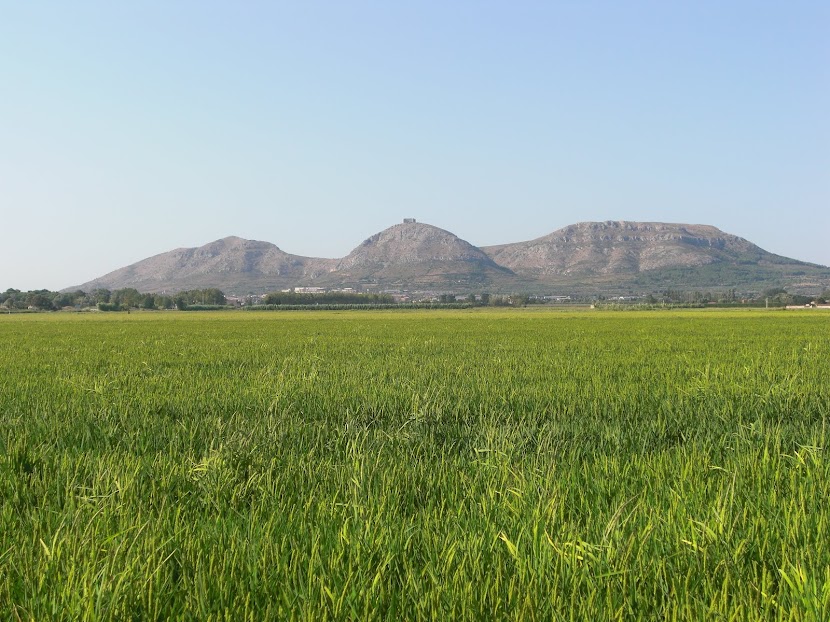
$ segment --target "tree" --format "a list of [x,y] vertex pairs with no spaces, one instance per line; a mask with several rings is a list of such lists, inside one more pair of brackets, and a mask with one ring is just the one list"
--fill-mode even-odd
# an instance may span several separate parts
[[94,304],[101,303],[109,303],[111,298],[111,290],[104,288],[100,288],[92,291],[90,295],[90,302]]
[[215,288],[212,288],[204,290],[204,294],[205,304],[209,304],[222,305],[226,304],[226,298],[224,294],[221,290]]
[[13,305],[16,297],[16,296],[20,294],[20,290],[12,289],[14,288],[8,288],[4,293],[0,294],[0,304],[4,304],[11,300]]
[[53,310],[52,298],[47,294],[42,292],[38,292],[29,295],[27,298],[29,305],[41,310]]
[[172,297],[165,295],[154,295],[154,307],[161,309],[172,309],[174,305],[174,302]]
[[126,308],[134,307],[138,307],[144,299],[143,295],[134,288],[124,288],[112,292],[110,302]]
[[59,309],[65,307],[74,305],[74,299],[72,295],[67,293],[59,293],[52,299],[52,304],[54,308]]

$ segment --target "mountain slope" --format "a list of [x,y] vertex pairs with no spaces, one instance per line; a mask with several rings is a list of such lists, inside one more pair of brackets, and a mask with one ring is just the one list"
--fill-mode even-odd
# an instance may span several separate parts
[[405,222],[388,228],[370,237],[337,263],[335,269],[320,280],[352,284],[380,284],[387,286],[439,288],[457,286],[487,285],[513,276],[510,270],[498,265],[481,250],[445,230],[423,223]]
[[133,287],[141,291],[154,292],[211,287],[216,287],[227,291],[270,290],[293,286],[299,282],[312,279],[332,268],[336,260],[310,258],[293,255],[284,252],[271,243],[244,239],[236,237],[228,237],[197,248],[180,248],[148,258],[78,286],[85,291],[101,288],[113,289]]
[[658,287],[734,287],[783,281],[809,287],[823,281],[830,273],[826,268],[769,253],[745,239],[722,231],[714,226],[649,222],[609,221],[577,223],[530,241],[481,248],[495,261],[511,269],[518,275],[547,284],[606,286],[612,284],[629,287],[653,288]]
[[760,261],[770,254],[742,238],[725,233],[712,226],[616,221],[602,222],[585,222],[572,225],[531,241],[481,248],[496,262],[511,269],[518,274],[533,275],[593,275],[635,273],[677,266],[699,266],[726,260],[738,261],[750,258]]
[[745,239],[708,225],[619,221],[577,223],[530,241],[482,248],[496,262],[512,269],[516,274],[548,286],[565,286],[581,289],[614,287],[647,290],[670,288],[726,287],[759,288],[772,284],[782,284],[806,290],[821,289],[830,277],[830,269],[769,253]]

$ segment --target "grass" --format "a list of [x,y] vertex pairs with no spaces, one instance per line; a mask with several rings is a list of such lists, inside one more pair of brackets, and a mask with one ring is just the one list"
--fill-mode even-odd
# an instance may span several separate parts
[[0,316],[0,618],[12,620],[194,619],[209,620],[635,619],[821,620],[830,618],[830,463],[827,456],[830,362],[828,316],[819,312],[703,311],[629,313],[465,310],[457,311],[75,315]]

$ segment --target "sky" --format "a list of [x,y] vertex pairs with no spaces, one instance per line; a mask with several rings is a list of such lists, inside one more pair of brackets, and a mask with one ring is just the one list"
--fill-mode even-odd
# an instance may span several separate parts
[[274,243],[287,253],[340,258],[369,236],[408,217],[439,226],[478,246],[528,240],[580,221],[629,220],[710,224],[786,256],[830,266],[830,2],[822,1],[487,1],[214,2],[202,0],[122,2],[0,0],[0,289],[59,289],[76,285],[152,255],[233,235]]

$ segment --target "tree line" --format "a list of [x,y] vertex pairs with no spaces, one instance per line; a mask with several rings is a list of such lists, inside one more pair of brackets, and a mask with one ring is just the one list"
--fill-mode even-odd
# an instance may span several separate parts
[[0,294],[0,306],[9,311],[30,309],[44,311],[67,309],[97,308],[104,311],[115,311],[135,309],[175,309],[185,310],[191,306],[226,305],[226,296],[221,290],[213,288],[188,290],[171,295],[151,293],[143,293],[134,288],[127,288],[112,290],[102,288],[86,292],[79,290],[72,292],[60,292],[44,290],[23,291],[11,288]]
[[[102,288],[89,291],[59,292],[42,289],[26,291],[10,288],[0,294],[0,309],[10,312],[28,310],[49,311],[67,309],[76,310],[94,308],[104,311],[127,311],[131,309],[159,310],[166,309],[190,310],[215,309],[229,304],[225,294],[217,288],[194,289],[171,294],[143,293],[134,288],[125,288],[113,290]],[[808,304],[812,302],[824,304],[830,301],[830,289],[817,296],[807,296],[791,293],[779,287],[752,294],[739,294],[734,289],[717,292],[676,290],[669,289],[640,298],[640,302],[648,304],[675,304],[698,305],[716,304],[725,306],[764,305],[776,306]],[[248,301],[256,306],[275,307],[304,307],[328,305],[396,305],[392,295],[377,293],[338,292],[303,293],[289,292],[272,292],[259,299]],[[463,303],[467,306],[523,306],[548,302],[543,297],[528,295],[493,295],[485,293],[478,295],[470,294],[462,298],[452,294],[441,294],[432,300],[445,305]],[[609,300],[601,295],[584,300],[597,303],[616,302],[615,297]]]
[[687,303],[728,305],[754,305],[759,306],[768,304],[772,306],[803,305],[814,303],[825,304],[830,298],[830,289],[817,296],[811,296],[787,292],[785,288],[779,287],[771,287],[756,293],[739,293],[734,289],[713,292],[707,291],[664,290],[657,298],[652,293],[647,297],[646,302],[651,303]]

